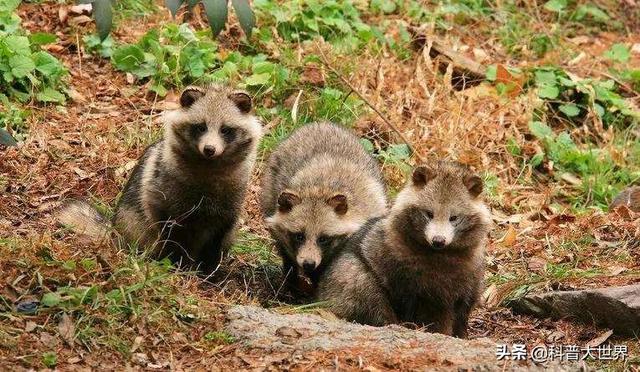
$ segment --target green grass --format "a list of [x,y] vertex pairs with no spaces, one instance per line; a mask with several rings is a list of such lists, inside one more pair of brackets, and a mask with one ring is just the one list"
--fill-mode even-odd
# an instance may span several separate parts
[[251,261],[255,262],[264,267],[270,266],[279,267],[280,265],[280,258],[275,254],[269,239],[241,229],[235,242],[230,251],[230,255],[234,256],[238,255],[249,256]]

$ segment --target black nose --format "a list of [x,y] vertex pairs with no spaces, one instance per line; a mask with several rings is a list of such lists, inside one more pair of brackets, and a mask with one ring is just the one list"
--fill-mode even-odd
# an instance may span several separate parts
[[432,239],[432,246],[437,249],[439,249],[444,248],[446,241],[446,239],[442,236],[434,236]]
[[306,275],[312,274],[316,267],[316,261],[307,259],[303,261],[303,269]]
[[210,158],[215,156],[216,152],[216,151],[215,147],[210,145],[206,145],[204,148],[203,152],[206,157]]

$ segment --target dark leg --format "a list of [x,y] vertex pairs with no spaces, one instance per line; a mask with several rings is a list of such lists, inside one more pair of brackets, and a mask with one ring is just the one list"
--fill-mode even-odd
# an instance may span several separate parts
[[455,304],[454,314],[453,335],[459,338],[468,338],[468,320],[472,307],[470,299],[458,299]]

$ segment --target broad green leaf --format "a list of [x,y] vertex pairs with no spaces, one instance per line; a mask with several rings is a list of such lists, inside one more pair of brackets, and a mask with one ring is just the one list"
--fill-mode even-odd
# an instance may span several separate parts
[[135,45],[125,45],[118,48],[113,52],[112,59],[117,69],[126,72],[131,72],[144,62],[145,58],[144,52],[139,46]]
[[39,52],[34,54],[33,57],[37,70],[46,76],[54,76],[60,74],[64,69],[63,65],[52,55],[44,51]]
[[559,89],[557,86],[553,85],[542,85],[538,90],[538,96],[541,98],[551,99],[555,99],[558,97],[559,93]]
[[495,64],[487,67],[486,72],[486,79],[489,81],[495,81],[497,76],[497,67]]
[[535,74],[535,81],[537,85],[549,84],[550,85],[555,85],[556,81],[556,74],[552,71],[546,71],[542,70],[540,71],[536,71]]
[[183,0],[165,0],[165,4],[168,9],[169,9],[172,16],[173,17],[175,17],[179,9],[183,2]]
[[590,4],[585,4],[587,5],[582,5],[577,8],[574,14],[573,18],[577,20],[583,20],[586,16],[590,16],[595,20],[599,22],[605,22],[610,20],[610,16],[600,8],[594,5]]
[[571,103],[569,104],[564,104],[559,106],[559,110],[569,117],[573,117],[579,115],[580,113],[580,108],[576,105]]
[[262,73],[258,74],[253,74],[245,79],[245,85],[250,86],[265,85],[269,83],[271,78],[271,74],[269,73]]
[[15,78],[21,78],[26,76],[36,68],[35,64],[31,58],[27,56],[21,55],[15,55],[9,59],[9,65],[11,68],[11,72]]
[[41,32],[37,32],[39,33],[34,33],[30,35],[29,34],[29,39],[32,44],[35,45],[44,45],[49,44],[55,42],[58,38],[54,35],[49,33]]
[[395,144],[390,146],[387,152],[392,159],[397,160],[407,160],[411,157],[411,152],[410,147],[406,144]]
[[232,4],[237,15],[241,26],[245,34],[249,37],[255,25],[255,16],[249,4],[248,0],[232,0]]
[[96,28],[101,40],[106,39],[110,32],[112,27],[112,17],[113,19],[111,0],[96,0],[92,3],[94,16],[96,23]]
[[565,9],[567,5],[567,0],[551,0],[546,3],[545,2],[544,8],[550,11],[557,12],[559,12]]
[[0,12],[8,12],[6,13],[12,12],[18,7],[21,2],[21,0],[2,0],[0,3]]
[[17,144],[16,140],[4,129],[0,127],[0,145],[11,146],[16,146]]
[[600,104],[594,103],[594,106],[593,106],[596,113],[599,117],[603,117],[605,113],[605,109]]
[[65,96],[61,93],[50,87],[45,87],[42,92],[38,93],[36,97],[39,101],[44,102],[50,102],[63,103],[65,100]]
[[604,57],[611,60],[622,63],[628,62],[631,56],[630,51],[628,47],[621,43],[616,43],[611,48],[604,53]]
[[538,121],[532,121],[529,125],[529,129],[533,135],[539,139],[552,138],[553,136],[553,132],[551,128],[549,126],[542,122]]
[[227,18],[228,13],[228,9],[227,0],[203,0],[204,5],[208,21],[214,38],[224,29]]
[[373,152],[375,149],[374,144],[368,139],[364,138],[360,138],[360,142],[361,144],[368,153],[373,153]]
[[29,55],[31,52],[30,47],[30,43],[28,38],[23,36],[10,35],[5,38],[4,42],[7,48],[11,53],[19,55]]
[[41,304],[47,307],[52,307],[56,306],[61,302],[61,298],[58,293],[53,292],[49,292],[44,294],[41,300]]

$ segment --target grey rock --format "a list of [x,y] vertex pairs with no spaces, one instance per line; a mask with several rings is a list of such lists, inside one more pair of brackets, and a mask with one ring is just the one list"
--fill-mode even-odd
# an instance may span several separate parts
[[640,335],[640,284],[626,286],[570,291],[560,291],[529,295],[510,302],[509,306],[517,313],[531,315],[542,318],[565,319],[570,319],[611,329],[617,334],[628,336]]
[[245,347],[261,349],[267,354],[285,351],[299,352],[323,350],[324,351],[365,350],[371,355],[388,355],[418,361],[421,370],[528,371],[546,370],[557,371],[568,371],[579,370],[576,366],[548,365],[543,367],[511,361],[505,362],[498,361],[496,357],[496,343],[486,338],[470,340],[459,339],[439,334],[432,334],[395,325],[383,327],[374,327],[350,323],[336,319],[329,319],[313,314],[279,314],[262,308],[247,306],[233,306],[227,310],[226,331]]

